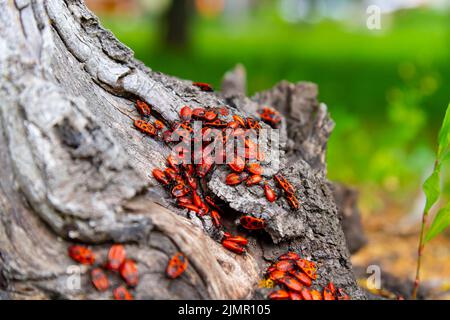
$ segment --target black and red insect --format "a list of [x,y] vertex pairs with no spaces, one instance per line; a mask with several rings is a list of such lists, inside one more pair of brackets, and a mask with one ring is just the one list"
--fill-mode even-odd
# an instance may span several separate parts
[[113,295],[115,299],[116,300],[134,300],[134,299],[130,292],[123,286],[120,286],[113,290]]
[[209,84],[204,82],[193,82],[193,85],[199,88],[201,91],[210,92],[214,91],[213,87]]
[[69,247],[68,252],[69,256],[74,260],[82,264],[89,265],[90,265],[94,264],[95,260],[95,256],[93,252],[88,248],[84,246],[80,245],[74,245]]
[[151,114],[151,107],[145,102],[141,100],[137,100],[136,103],[136,108],[141,116],[144,117],[149,117]]
[[103,292],[101,291],[106,291],[109,287],[109,281],[105,273],[102,269],[98,268],[96,268],[91,271],[91,279],[92,283],[97,290]]
[[107,269],[114,271],[119,271],[120,268],[123,262],[125,261],[126,257],[126,252],[124,246],[120,244],[116,244],[112,246],[111,245],[110,251],[109,249],[108,256]]
[[126,259],[122,264],[120,267],[120,274],[122,277],[126,282],[128,286],[132,286],[133,287],[137,285],[138,284],[139,276],[138,269],[136,264],[133,260],[129,259]]
[[278,174],[273,177],[278,184],[286,193],[290,194],[294,194],[295,192],[295,190],[291,183],[283,176],[280,174]]
[[171,279],[175,279],[182,275],[184,273],[188,266],[188,259],[183,253],[179,252],[178,252],[171,257],[166,268],[166,273],[167,277]]
[[265,219],[261,218],[258,218],[250,216],[242,216],[240,219],[240,223],[243,228],[250,230],[258,230],[263,229],[266,227],[266,223]]

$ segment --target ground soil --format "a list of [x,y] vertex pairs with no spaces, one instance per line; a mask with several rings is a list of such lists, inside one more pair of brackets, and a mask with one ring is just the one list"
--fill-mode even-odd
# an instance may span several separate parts
[[[368,240],[368,244],[352,257],[353,265],[361,271],[356,272],[359,276],[358,282],[364,287],[366,283],[366,276],[364,270],[371,264],[379,265],[383,273],[387,273],[409,286],[415,274],[419,229],[419,225],[407,228],[400,227],[404,218],[400,209],[390,209],[380,213],[363,213],[362,221]],[[450,299],[450,236],[444,234],[434,239],[426,246],[424,254],[421,275],[424,287],[428,289],[425,298],[432,299]]]

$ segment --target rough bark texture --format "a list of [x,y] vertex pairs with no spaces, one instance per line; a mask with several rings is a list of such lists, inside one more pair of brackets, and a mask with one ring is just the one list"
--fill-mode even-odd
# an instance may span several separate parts
[[[140,299],[232,299],[263,298],[266,290],[257,287],[263,271],[273,258],[289,249],[297,250],[319,263],[319,285],[325,285],[329,280],[344,288],[355,300],[366,297],[356,284],[332,192],[326,179],[325,153],[327,140],[333,126],[325,105],[317,103],[317,86],[308,83],[292,84],[285,82],[251,99],[245,97],[239,84],[221,95],[202,92],[188,82],[152,71],[134,59],[132,51],[117,41],[111,33],[101,28],[97,19],[79,0],[0,0],[0,162],[0,298],[59,298],[90,299],[111,298],[111,292],[97,293],[90,284],[87,270],[83,269],[81,290],[73,290],[67,285],[73,263],[67,256],[67,245],[76,242],[88,243],[103,258],[111,242],[125,243],[128,255],[137,261],[141,279],[133,294]],[[297,188],[297,196],[303,200],[300,211],[294,212],[283,202],[271,205],[263,199],[259,190],[230,188],[222,183],[220,168],[214,172],[208,184],[210,191],[223,200],[227,210],[224,223],[230,228],[235,228],[236,210],[266,217],[270,221],[267,232],[250,234],[249,252],[242,257],[224,250],[218,241],[222,232],[214,228],[209,217],[200,218],[176,207],[163,189],[148,176],[153,168],[164,166],[169,149],[159,141],[145,137],[130,126],[132,117],[136,117],[133,102],[137,97],[152,103],[159,117],[169,123],[177,118],[181,106],[228,105],[231,113],[253,115],[261,104],[271,104],[285,115],[280,136],[282,161],[267,163],[267,175],[273,174],[278,166]],[[180,249],[189,257],[190,266],[183,276],[173,282],[165,278],[164,271],[169,257]]]

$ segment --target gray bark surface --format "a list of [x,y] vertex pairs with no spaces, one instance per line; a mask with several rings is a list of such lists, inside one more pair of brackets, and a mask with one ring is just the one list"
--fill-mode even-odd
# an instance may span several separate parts
[[[128,255],[138,263],[140,281],[133,293],[137,299],[239,299],[264,298],[267,289],[258,289],[258,283],[271,260],[290,248],[319,263],[318,284],[323,285],[330,281],[343,288],[355,299],[366,298],[355,281],[335,202],[326,177],[325,153],[327,140],[333,126],[325,105],[317,103],[317,86],[308,83],[292,84],[284,82],[252,98],[246,98],[239,83],[223,94],[201,92],[188,81],[168,76],[151,70],[133,58],[133,52],[100,26],[98,19],[78,0],[0,0],[0,221],[0,299],[94,299],[111,298],[111,292],[99,293],[90,284],[88,268],[82,269],[81,290],[71,289],[67,284],[72,274],[67,270],[75,264],[67,255],[67,246],[79,242],[89,244],[103,262],[111,242],[125,243]],[[224,249],[218,241],[222,233],[214,228],[208,216],[200,218],[175,206],[165,191],[149,175],[154,167],[164,167],[170,149],[159,141],[146,137],[131,127],[131,118],[138,117],[133,106],[136,98],[150,102],[161,119],[169,123],[177,119],[181,106],[228,106],[232,114],[255,115],[257,108],[264,104],[273,105],[285,115],[281,129],[282,161],[267,166],[268,173],[278,164],[283,174],[292,181],[302,202],[300,210],[294,213],[285,202],[268,204],[257,189],[230,188],[222,183],[221,169],[215,170],[208,184],[210,191],[223,200],[228,210],[223,223],[232,228],[238,216],[234,210],[264,216],[270,221],[267,232],[251,234],[248,254],[238,256]],[[164,274],[169,257],[178,251],[185,252],[191,264],[182,278],[170,281]]]

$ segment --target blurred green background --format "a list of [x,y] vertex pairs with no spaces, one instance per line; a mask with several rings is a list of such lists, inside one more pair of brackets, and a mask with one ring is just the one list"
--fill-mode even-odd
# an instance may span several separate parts
[[[329,178],[356,186],[361,192],[361,206],[364,212],[377,212],[392,204],[401,205],[407,214],[409,206],[420,193],[420,183],[432,169],[435,140],[446,108],[450,100],[450,30],[449,1],[364,1],[240,0],[178,0],[173,3],[169,0],[89,0],[87,5],[101,17],[102,23],[135,52],[136,57],[154,70],[184,78],[208,82],[219,88],[222,75],[238,63],[244,64],[247,70],[249,95],[269,88],[284,79],[294,82],[306,80],[319,83],[320,99],[328,105],[336,126],[329,143],[328,156]],[[367,8],[370,3],[378,3],[381,11],[381,30],[371,30],[366,26]],[[450,195],[450,178],[446,175],[444,193]]]

